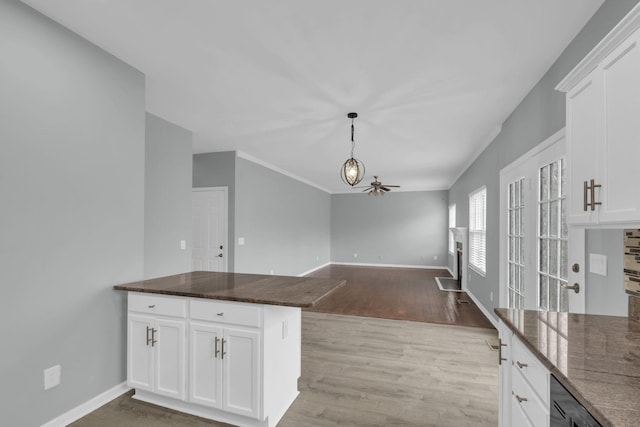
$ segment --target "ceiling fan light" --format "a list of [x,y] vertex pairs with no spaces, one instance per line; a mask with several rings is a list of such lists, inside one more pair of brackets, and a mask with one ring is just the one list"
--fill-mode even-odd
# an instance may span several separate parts
[[351,186],[354,186],[361,182],[364,176],[365,172],[365,167],[363,163],[355,158],[351,157],[345,161],[345,162],[342,166],[340,174],[342,181]]

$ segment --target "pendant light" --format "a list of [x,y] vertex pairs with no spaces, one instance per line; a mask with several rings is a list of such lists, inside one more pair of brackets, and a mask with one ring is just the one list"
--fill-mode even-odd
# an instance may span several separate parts
[[351,157],[345,161],[340,170],[340,174],[342,181],[351,186],[355,186],[363,179],[365,171],[365,167],[363,163],[354,157],[353,152],[355,146],[354,135],[354,128],[353,119],[358,117],[357,113],[351,112],[346,116],[351,119]]

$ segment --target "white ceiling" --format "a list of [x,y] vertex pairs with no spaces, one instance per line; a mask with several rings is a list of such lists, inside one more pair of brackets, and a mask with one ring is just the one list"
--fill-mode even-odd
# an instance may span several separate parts
[[385,183],[401,185],[403,190],[447,189],[499,131],[502,123],[537,82],[604,0],[331,0],[315,1],[291,0],[23,0],[31,6],[147,74],[147,111],[194,131],[194,153],[239,150],[332,192],[354,191],[340,181],[338,169],[350,153],[350,121],[345,114],[357,111],[355,156],[365,162],[368,182],[374,173]]

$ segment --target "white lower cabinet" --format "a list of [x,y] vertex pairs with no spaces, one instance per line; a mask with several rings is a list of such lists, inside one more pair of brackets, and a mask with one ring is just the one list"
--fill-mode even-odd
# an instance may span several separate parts
[[259,418],[259,395],[260,387],[259,376],[260,332],[233,328],[225,328],[219,325],[199,322],[191,322],[190,327],[190,385],[189,398],[191,402],[254,418]]
[[136,389],[135,398],[177,410],[239,426],[260,427],[271,427],[276,425],[298,394],[297,381],[300,375],[301,320],[300,308],[263,305],[129,292],[127,368],[129,386]]
[[548,427],[550,422],[549,415],[549,383],[550,373],[534,355],[525,346],[522,342],[501,320],[498,328],[500,336],[501,349],[500,382],[500,403],[499,426],[504,427],[527,426],[538,427]]
[[185,373],[185,321],[130,314],[128,322],[128,386],[149,391],[177,399],[185,399],[185,393],[184,381]]

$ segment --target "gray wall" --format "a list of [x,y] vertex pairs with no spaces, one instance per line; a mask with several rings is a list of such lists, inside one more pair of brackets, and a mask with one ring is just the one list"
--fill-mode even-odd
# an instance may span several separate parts
[[193,174],[192,187],[228,187],[228,242],[229,246],[226,252],[229,272],[235,272],[235,208],[236,164],[236,151],[230,151],[226,152],[218,152],[193,155]]
[[[190,243],[192,235],[191,217],[192,161],[192,132],[151,114],[146,113],[145,169],[144,278],[150,278],[175,274],[191,270],[191,258]],[[186,250],[180,250],[180,240],[186,240]]]
[[446,191],[424,191],[422,192],[391,192],[381,196],[370,196],[366,194],[335,194],[331,196],[331,262],[386,264],[426,266],[446,266],[448,236],[448,207]]
[[[587,286],[586,303],[586,311],[589,313],[607,315],[619,315],[626,316],[628,311],[628,298],[623,285],[623,256],[624,234],[623,230],[604,230],[589,230],[586,234],[586,255],[585,278]],[[589,272],[589,253],[607,255],[607,276],[603,276]]]
[[[487,185],[487,275],[483,277],[470,270],[468,274],[469,289],[490,312],[498,305],[499,284],[498,235],[499,200],[499,170],[565,126],[565,95],[553,89],[589,51],[637,4],[639,0],[607,0],[542,78],[503,124],[502,132],[495,139],[452,187],[449,192],[449,202],[457,204],[457,226],[468,226],[468,194],[482,185]],[[614,307],[618,298],[608,294],[604,295],[604,301],[596,302],[599,295],[590,295],[588,276],[586,297],[588,306],[592,308],[592,303]],[[610,265],[617,265],[616,257],[622,258],[622,249],[616,253],[611,254]],[[494,294],[493,302],[490,299],[490,293]],[[606,240],[612,237],[600,236]],[[614,286],[623,286],[621,282]],[[451,256],[448,264],[452,265]]]
[[[143,273],[145,117],[144,76],[139,72],[17,1],[3,0],[0,4],[0,185],[0,301],[2,348],[0,355],[0,426],[36,426],[54,418],[125,380],[126,301],[123,293],[112,290],[113,284],[142,279]],[[48,391],[43,391],[43,369],[57,364],[62,366],[62,385]]]
[[268,274],[273,270],[274,274],[285,275],[297,275],[330,261],[330,194],[242,158],[236,158],[236,215],[235,232],[236,238],[245,237],[245,245],[235,247],[235,271],[243,273],[253,273]]

